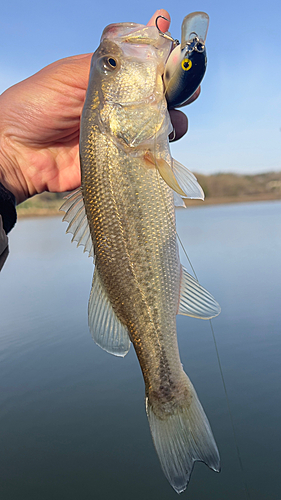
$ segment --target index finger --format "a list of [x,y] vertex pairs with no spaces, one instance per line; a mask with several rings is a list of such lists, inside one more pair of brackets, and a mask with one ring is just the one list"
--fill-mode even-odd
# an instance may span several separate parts
[[157,23],[160,30],[165,33],[167,31],[168,31],[170,24],[170,16],[168,12],[164,9],[160,9],[156,11],[147,24],[147,26],[154,26],[156,25],[155,22],[158,16],[162,16],[166,18],[168,20],[163,19],[159,19],[158,23]]

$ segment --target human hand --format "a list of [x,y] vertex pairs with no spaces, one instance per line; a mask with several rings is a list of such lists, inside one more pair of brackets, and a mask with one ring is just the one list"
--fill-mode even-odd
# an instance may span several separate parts
[[80,120],[88,82],[89,71],[92,54],[68,57],[46,67],[31,77],[10,88],[0,96],[0,182],[14,194],[18,203],[35,194],[45,191],[60,192],[75,189],[80,185],[79,154],[79,136]]
[[[10,191],[14,194],[18,204],[34,195],[44,191],[59,192],[69,191],[78,187],[81,182],[79,162],[79,141],[80,119],[87,89],[90,65],[92,54],[85,54],[67,58],[54,62],[29,78],[6,90],[0,97],[0,182]],[[175,141],[187,132],[187,118],[180,110],[171,110],[171,118],[175,131]],[[160,15],[170,19],[168,12],[162,9],[155,12],[147,25],[155,25],[155,18]],[[160,18],[158,26],[164,32],[169,29],[170,22]],[[193,95],[189,102],[195,99]]]

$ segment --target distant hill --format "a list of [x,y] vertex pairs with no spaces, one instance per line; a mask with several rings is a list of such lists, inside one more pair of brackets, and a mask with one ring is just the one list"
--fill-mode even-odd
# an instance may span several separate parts
[[[205,193],[205,201],[191,200],[186,201],[186,206],[203,206],[203,204],[234,203],[240,202],[274,200],[281,200],[281,172],[270,172],[266,173],[253,175],[241,175],[229,173],[220,173],[207,176],[200,174],[195,174]],[[63,198],[66,194],[41,193],[41,195],[37,195],[21,204],[17,207],[18,217],[26,216],[63,215],[63,213],[58,211],[63,202]]]
[[[266,173],[251,175],[242,175],[230,173],[220,173],[207,176],[200,174],[195,174],[205,193],[205,204],[232,203],[252,201],[275,200],[281,200],[281,172],[268,172]],[[187,200],[186,205],[195,205],[197,201],[191,201]]]

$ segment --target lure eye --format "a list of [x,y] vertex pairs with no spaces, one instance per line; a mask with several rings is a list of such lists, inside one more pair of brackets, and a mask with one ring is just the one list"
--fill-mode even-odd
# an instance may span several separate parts
[[181,64],[182,68],[184,71],[188,71],[192,66],[192,61],[190,59],[186,58],[184,59],[183,60]]

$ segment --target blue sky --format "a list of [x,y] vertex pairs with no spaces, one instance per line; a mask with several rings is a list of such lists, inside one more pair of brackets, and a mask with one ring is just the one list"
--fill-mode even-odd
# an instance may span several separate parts
[[200,98],[194,103],[185,109],[189,119],[189,133],[176,144],[172,145],[172,155],[193,171],[205,173],[223,172],[251,173],[281,170],[281,0],[271,0],[260,2],[238,0],[234,2],[203,0],[191,5],[181,0],[173,4],[145,0],[141,2],[92,1],[52,0],[38,2],[33,0],[11,0],[2,3],[0,22],[0,91],[29,76],[55,60],[71,55],[94,51],[98,44],[102,30],[108,23],[130,21],[146,23],[157,8],[165,8],[169,11],[172,19],[170,31],[175,38],[180,38],[180,28],[184,16],[195,10],[206,11],[210,17],[210,25],[207,40],[208,66]]

